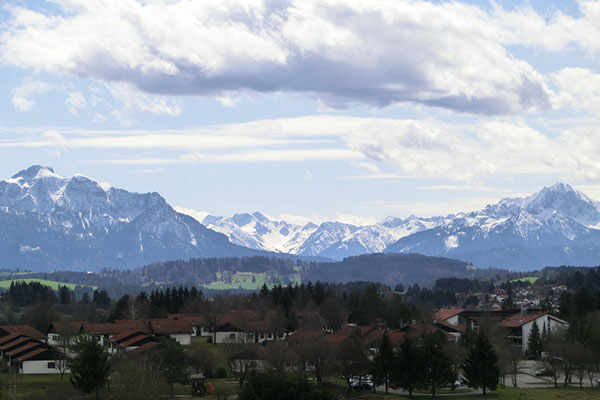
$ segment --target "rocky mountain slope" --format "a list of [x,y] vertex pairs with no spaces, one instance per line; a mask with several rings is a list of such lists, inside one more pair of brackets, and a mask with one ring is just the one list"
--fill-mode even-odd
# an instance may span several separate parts
[[600,203],[590,199],[567,184],[558,183],[526,198],[503,199],[497,204],[489,205],[482,210],[459,214],[437,226],[400,239],[386,248],[384,252],[397,253],[410,253],[415,252],[423,254],[458,258],[482,267],[492,265],[496,267],[514,269],[526,269],[539,268],[551,265],[600,265]]
[[84,176],[63,177],[55,174],[51,167],[33,166],[16,174],[9,179],[0,182],[0,268],[23,268],[33,270],[65,269],[96,270],[104,267],[111,268],[134,267],[161,260],[182,259],[193,257],[256,255],[262,252],[242,247],[230,242],[226,236],[208,229],[193,218],[174,211],[158,193],[134,193],[114,188],[105,190],[94,181]]

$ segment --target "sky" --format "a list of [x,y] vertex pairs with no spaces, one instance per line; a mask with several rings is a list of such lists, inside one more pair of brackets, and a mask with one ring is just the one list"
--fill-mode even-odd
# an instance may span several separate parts
[[524,196],[561,180],[600,200],[600,1],[556,1],[246,0],[3,0],[0,9],[0,180],[34,164],[51,166],[60,175],[84,174],[106,185],[138,192],[160,192],[173,207],[221,216],[257,210],[275,217],[372,223],[389,216],[439,215],[479,209],[502,198]]

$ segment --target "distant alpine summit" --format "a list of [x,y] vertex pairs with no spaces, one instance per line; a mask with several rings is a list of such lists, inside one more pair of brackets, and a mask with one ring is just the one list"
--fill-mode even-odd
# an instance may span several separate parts
[[427,255],[440,255],[469,261],[479,266],[491,266],[513,269],[526,269],[539,268],[552,265],[600,265],[600,204],[565,183],[558,183],[526,198],[503,199],[498,204],[489,205],[482,210],[468,213],[461,213],[446,220],[438,226],[400,239],[386,248],[385,252],[415,252]]
[[204,223],[209,227],[225,234],[235,243],[255,248],[337,259],[360,254],[380,252],[415,253],[456,258],[467,261],[482,267],[491,266],[513,269],[530,269],[553,265],[600,265],[600,204],[565,183],[558,183],[526,198],[507,198],[478,211],[461,213],[442,217],[421,218],[413,216],[404,219],[390,217],[374,225],[358,226],[336,222],[325,222],[318,226],[314,224],[300,226],[270,219],[260,213],[240,214],[225,218],[211,216],[204,218]]
[[115,188],[105,190],[96,182],[84,176],[61,177],[51,167],[31,166],[8,179],[0,182],[0,268],[24,268],[34,270],[119,268],[139,266],[162,260],[186,259],[191,257],[232,256],[252,255],[260,252],[231,243],[226,236],[208,229],[189,216],[175,212],[158,193],[138,194]]

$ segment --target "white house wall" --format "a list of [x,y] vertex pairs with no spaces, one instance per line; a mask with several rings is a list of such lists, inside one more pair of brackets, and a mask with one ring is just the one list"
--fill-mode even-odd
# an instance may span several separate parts
[[170,334],[169,336],[173,339],[177,341],[180,345],[190,345],[191,343],[191,334]]
[[[60,372],[58,368],[48,368],[48,363],[58,363],[53,360],[30,360],[28,361],[23,361],[21,370],[22,374],[59,374]],[[66,373],[70,372],[67,368]]]
[[527,323],[522,326],[522,353],[526,353],[528,346],[528,342],[532,327],[534,322],[536,322],[538,326],[540,334],[542,333],[544,324],[545,324],[547,330],[548,324],[548,315],[546,314],[534,320]]

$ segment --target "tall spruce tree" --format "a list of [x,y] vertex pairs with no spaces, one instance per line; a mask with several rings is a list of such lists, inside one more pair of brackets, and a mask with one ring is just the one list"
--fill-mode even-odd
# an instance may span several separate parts
[[449,384],[456,378],[452,366],[452,362],[445,350],[445,345],[447,341],[445,334],[441,331],[437,331],[427,335],[423,338],[420,353],[419,361],[416,368],[420,371],[420,376],[417,381],[420,387],[430,390],[435,398],[436,390]]
[[527,354],[530,359],[537,360],[541,354],[542,348],[542,344],[539,327],[536,321],[534,321],[529,335],[527,347]]
[[416,367],[420,357],[420,351],[413,339],[407,336],[403,340],[397,348],[395,352],[395,362],[391,382],[393,388],[402,388],[409,392],[409,397],[412,397],[413,390],[418,386],[418,382],[421,376],[419,369]]
[[74,351],[77,355],[70,361],[71,379],[71,383],[76,390],[79,390],[89,395],[95,393],[99,400],[99,390],[106,384],[110,371],[110,363],[108,355],[105,349],[97,342],[90,338],[82,338],[74,347]]
[[480,331],[477,335],[474,342],[470,347],[466,358],[463,365],[463,371],[466,379],[471,387],[477,389],[481,387],[485,396],[487,389],[495,390],[500,377],[500,368],[498,364],[498,356],[484,331]]
[[387,332],[385,332],[379,343],[378,350],[372,364],[372,370],[373,380],[376,385],[384,384],[385,388],[385,393],[388,393],[388,389],[389,383],[392,373],[394,361],[394,355],[392,343]]

